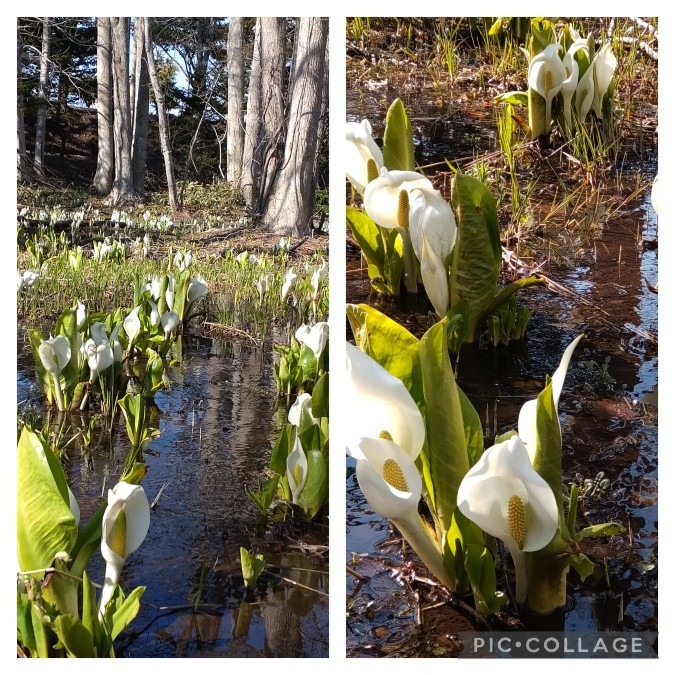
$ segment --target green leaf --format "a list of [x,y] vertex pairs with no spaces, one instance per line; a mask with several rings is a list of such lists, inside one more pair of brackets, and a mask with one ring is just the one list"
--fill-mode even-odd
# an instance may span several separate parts
[[[350,229],[369,265],[369,277],[372,279],[379,277],[385,279],[384,263],[385,261],[385,249],[380,228],[363,212],[348,206],[346,213],[346,220]],[[371,274],[371,265],[374,268]]]
[[124,601],[120,607],[115,611],[112,617],[112,628],[110,636],[114,641],[122,631],[131,623],[138,613],[140,606],[140,599],[146,588],[142,586],[134,589]]
[[377,310],[365,304],[359,305],[347,305],[347,315],[358,347],[385,368],[390,373],[401,380],[417,404],[423,402],[423,389],[418,350],[419,341],[401,325]]
[[316,383],[312,392],[312,414],[317,418],[329,416],[329,373],[325,372]]
[[464,562],[471,586],[477,611],[484,616],[497,612],[508,600],[505,594],[497,590],[495,568],[495,562],[490,552],[483,546],[469,544],[465,548],[465,557]]
[[398,98],[392,102],[387,113],[386,124],[383,141],[383,157],[385,166],[390,170],[414,171],[415,167],[414,149],[412,129],[402,101]]
[[245,491],[248,497],[256,504],[261,514],[266,514],[270,507],[276,495],[278,485],[280,477],[279,474],[276,474],[270,478],[256,491],[245,488]]
[[536,426],[537,430],[537,444],[533,463],[533,467],[550,486],[556,498],[559,513],[562,514],[562,438],[559,420],[553,397],[553,382],[549,379],[547,385],[537,398]]
[[71,553],[73,561],[70,567],[70,573],[78,577],[84,574],[84,571],[93,553],[98,547],[100,543],[102,522],[103,516],[107,507],[107,503],[103,502],[89,520],[86,526],[80,530],[75,544]]
[[[85,571],[83,572],[82,593],[82,624],[92,637],[95,649],[98,645],[103,635],[99,619],[96,595],[96,589]],[[107,653],[108,649],[98,650],[98,656]]]
[[608,522],[587,527],[580,530],[573,536],[574,540],[579,541],[585,538],[596,537],[605,535],[610,536],[616,535],[625,532],[625,528],[620,523]]
[[80,582],[69,575],[67,576],[59,572],[69,572],[66,563],[61,558],[56,558],[53,563],[53,567],[59,571],[47,573],[41,585],[41,589],[42,597],[46,607],[52,607],[61,614],[69,614],[75,616],[79,615],[78,599]]
[[264,558],[262,554],[258,554],[254,556],[251,553],[241,546],[240,553],[241,566],[245,587],[254,586],[264,567]]
[[64,647],[69,657],[84,658],[92,658],[96,656],[92,634],[86,629],[78,617],[67,614],[56,616],[53,626],[55,632],[59,638],[59,642],[58,646]]
[[425,405],[426,441],[426,450],[429,460],[429,467],[434,496],[436,515],[444,530],[449,530],[456,505],[457,492],[460,484],[469,469],[469,465],[460,398],[448,353],[447,338],[447,318],[444,318],[425,333],[419,343],[419,357],[422,374]]
[[17,623],[18,639],[19,643],[29,651],[31,655],[37,650],[37,646],[32,621],[32,603],[25,592],[17,592]]
[[24,427],[18,445],[17,474],[17,548],[19,564],[22,570],[42,569],[50,565],[56,554],[61,551],[70,552],[77,538],[78,528],[73,515],[57,484],[52,467],[55,465],[53,453],[45,447],[35,433]]
[[400,282],[404,267],[403,258],[403,243],[400,235],[398,231],[394,229],[380,228],[385,251],[384,268],[384,277],[389,294],[398,295],[400,290]]
[[502,93],[494,98],[495,103],[499,103],[521,105],[528,105],[528,93],[520,91],[512,91],[510,92]]
[[578,554],[569,556],[570,565],[576,570],[580,577],[581,581],[583,581],[594,572],[595,565],[585,554]]
[[458,224],[457,239],[451,258],[450,273],[450,303],[451,309],[462,300],[467,300],[470,308],[466,341],[473,341],[478,320],[496,294],[502,259],[495,200],[487,187],[477,179],[463,174],[455,174],[452,183],[452,202]]
[[45,610],[34,601],[31,605],[31,615],[32,627],[35,640],[35,651],[31,654],[40,658],[48,658],[50,655],[50,635],[43,620],[45,616]]
[[328,464],[324,455],[320,450],[311,450],[306,452],[307,458],[307,476],[305,484],[301,493],[298,498],[297,503],[302,509],[308,519],[312,519],[326,502],[328,495]]
[[467,397],[461,389],[457,387],[461,409],[469,466],[472,466],[479,460],[483,453],[484,447],[483,427],[478,413]]
[[286,424],[283,429],[276,442],[272,452],[269,466],[271,470],[283,476],[286,474],[286,463],[288,455],[292,450],[294,437],[293,438],[294,429],[292,425]]

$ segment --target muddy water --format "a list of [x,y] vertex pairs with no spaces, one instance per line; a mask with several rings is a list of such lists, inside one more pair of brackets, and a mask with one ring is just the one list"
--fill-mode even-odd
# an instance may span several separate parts
[[[647,289],[645,279],[654,285],[658,277],[658,250],[641,245],[657,238],[655,215],[645,192],[618,211],[596,212],[579,227],[566,227],[565,218],[553,219],[535,236],[523,241],[518,254],[537,263],[550,259],[541,272],[571,291],[562,295],[535,286],[520,296],[535,311],[525,340],[495,349],[487,345],[465,346],[459,355],[458,381],[484,420],[486,442],[516,425],[519,408],[542,389],[545,374],[553,374],[565,347],[581,331],[587,335],[577,349],[560,403],[564,450],[563,467],[565,483],[609,479],[607,490],[593,489],[580,506],[579,526],[618,519],[627,529],[624,535],[586,540],[581,547],[596,563],[596,572],[582,586],[574,572],[568,576],[568,610],[554,619],[556,629],[577,630],[657,630],[657,429],[658,399],[657,296]],[[436,600],[415,595],[405,576],[395,577],[414,556],[402,552],[386,521],[372,512],[362,496],[349,459],[347,467],[347,563],[365,579],[348,575],[348,651],[353,656],[417,655],[434,656],[457,655],[460,649],[451,634],[478,627],[473,617],[461,611],[439,618],[435,610],[419,613]],[[348,68],[348,120],[371,119],[376,137],[380,139],[386,106],[397,96],[403,97],[416,137],[416,160],[422,165],[495,151],[496,141],[488,113],[474,107],[449,104],[442,111],[408,75],[390,68],[378,87],[377,69]],[[400,298],[397,303],[371,292],[367,274],[354,254],[347,266],[347,302],[368,302],[394,318],[419,337],[428,327],[427,315],[431,307],[425,298]],[[618,199],[639,184],[639,172],[654,176],[656,159],[654,153],[632,158],[616,184],[601,186],[595,203]],[[507,627],[544,628],[537,619],[508,617]],[[540,219],[546,217],[552,197],[539,189]],[[441,143],[436,139],[440,127],[444,129]]]
[[[244,493],[244,486],[257,488],[257,478],[268,464],[270,450],[285,420],[286,410],[274,410],[276,394],[269,342],[261,349],[214,340],[184,338],[182,365],[169,368],[170,388],[156,393],[151,423],[162,434],[148,445],[145,456],[148,472],[142,483],[151,502],[165,486],[152,512],[150,530],[141,548],[128,561],[121,576],[127,589],[146,585],[139,615],[118,642],[118,654],[131,657],[327,656],[328,598],[310,589],[327,592],[327,563],[321,544],[327,544],[325,530],[299,534],[280,524],[260,529],[254,506]],[[128,446],[123,419],[116,420],[111,440],[99,432],[91,453],[84,456],[76,443],[69,445],[67,475],[80,504],[84,523],[101,502],[101,493],[114,485],[122,471]],[[254,590],[245,591],[238,558],[240,545],[264,555],[268,566]],[[30,353],[20,344],[18,398],[22,405],[40,407],[41,395],[34,387]],[[94,580],[103,579],[103,567],[97,554],[90,565]],[[281,576],[300,583],[308,589],[281,581]]]

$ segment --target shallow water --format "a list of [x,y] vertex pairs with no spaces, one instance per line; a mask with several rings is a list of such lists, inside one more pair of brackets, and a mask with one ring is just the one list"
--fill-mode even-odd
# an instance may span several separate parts
[[[328,598],[311,590],[327,591],[327,556],[322,554],[328,533],[317,526],[300,534],[282,524],[260,529],[256,509],[244,492],[244,486],[257,489],[257,479],[268,464],[270,451],[287,414],[283,407],[275,411],[276,393],[269,342],[262,349],[216,340],[183,338],[183,363],[169,368],[170,388],[156,393],[151,424],[160,429],[160,437],[149,442],[144,460],[149,470],[142,483],[151,503],[164,488],[152,512],[149,534],[140,549],[128,559],[121,576],[126,589],[146,585],[140,613],[117,642],[118,655],[136,657],[207,656],[326,656],[328,651]],[[115,484],[123,468],[128,445],[123,419],[118,418],[110,441],[100,434],[91,453],[84,456],[75,442],[68,449],[67,476],[81,508],[83,523],[96,510],[108,488]],[[40,406],[41,395],[34,384],[30,352],[19,346],[18,399],[22,406]],[[268,569],[254,590],[245,591],[238,558],[240,546],[264,554]],[[97,553],[89,566],[94,580],[102,580],[103,566]],[[307,589],[280,580],[281,576],[303,584]],[[77,424],[76,415],[68,423]]]

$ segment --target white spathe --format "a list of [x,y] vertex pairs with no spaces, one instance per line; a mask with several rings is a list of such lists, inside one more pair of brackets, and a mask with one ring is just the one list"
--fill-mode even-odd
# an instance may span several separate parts
[[401,191],[405,190],[410,195],[411,191],[416,189],[428,192],[436,192],[428,179],[417,172],[396,170],[390,171],[383,167],[380,171],[380,176],[369,183],[364,192],[364,206],[367,214],[377,225],[387,228],[407,227],[408,223],[400,221],[399,207]]
[[546,46],[544,50],[532,58],[529,66],[528,77],[528,86],[546,100],[546,133],[550,130],[552,101],[559,92],[568,76],[559,54],[561,47],[557,42]]
[[287,455],[286,472],[288,482],[292,495],[292,499],[293,503],[297,503],[298,499],[304,488],[306,482],[308,466],[307,458],[300,441],[297,432],[292,452]]
[[350,122],[346,124],[346,174],[348,179],[357,191],[362,195],[368,183],[368,162],[372,159],[375,163],[378,171],[384,165],[382,152],[372,137],[372,128],[368,120],[364,119],[360,123]]
[[43,366],[50,374],[58,376],[70,360],[71,356],[71,349],[68,340],[63,336],[58,336],[42,341],[38,349],[38,352]]
[[[511,552],[520,551],[531,552],[544,548],[555,536],[558,525],[558,509],[554,493],[546,482],[534,469],[522,440],[516,435],[508,440],[493,446],[484,452],[480,459],[469,471],[461,482],[457,495],[457,502],[460,512],[480,527],[484,532],[503,541]],[[511,500],[515,497],[520,503],[520,513],[516,514],[510,511]],[[514,523],[519,517],[521,522]]]
[[349,422],[347,444],[349,453],[357,459],[363,459],[360,444],[362,438],[379,439],[383,431],[390,436],[392,441],[408,454],[412,462],[417,458],[423,446],[425,438],[425,425],[420,411],[403,383],[374,360],[347,342],[346,349],[346,361],[347,375],[344,400],[347,406]]
[[105,581],[99,604],[100,612],[104,609],[118,583],[121,571],[128,557],[138,549],[146,537],[150,523],[150,510],[148,500],[144,490],[140,485],[134,485],[120,481],[108,494],[108,505],[104,513],[102,523],[101,552],[106,564]]
[[311,327],[304,324],[297,329],[295,335],[296,340],[306,345],[312,350],[318,362],[328,341],[329,331],[329,325],[325,322],[318,322]]
[[[534,463],[538,441],[538,436],[536,423],[537,399],[533,399],[525,403],[520,410],[518,422],[518,433],[527,449],[531,462]],[[559,366],[552,377],[553,397],[556,413],[557,414],[559,400],[562,390],[570,361],[575,348],[583,336],[583,334],[575,338],[566,349],[564,353]]]

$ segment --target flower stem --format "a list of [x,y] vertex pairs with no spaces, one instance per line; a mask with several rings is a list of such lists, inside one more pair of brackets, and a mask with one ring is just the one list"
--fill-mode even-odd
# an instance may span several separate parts
[[515,601],[519,604],[523,604],[527,597],[527,576],[526,561],[524,553],[515,547],[512,547],[510,551],[514,564],[516,583]]
[[403,259],[403,270],[405,287],[409,293],[418,293],[414,259],[414,254],[409,232],[406,228],[397,228],[402,241]]
[[57,406],[59,411],[65,411],[65,408],[63,398],[62,390],[60,384],[59,375],[53,373],[53,379],[55,387],[55,393],[57,402]]
[[418,513],[409,518],[403,518],[392,521],[420,558],[439,581],[445,585],[449,590],[455,592],[455,580],[450,577],[443,564],[442,556],[437,544],[432,538],[431,532],[422,520]]

